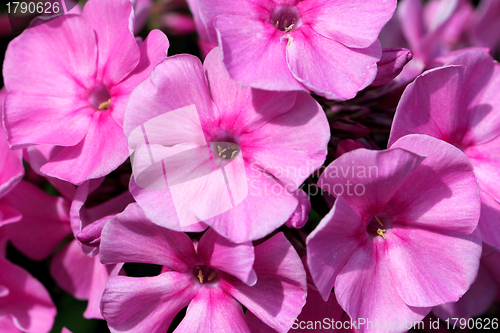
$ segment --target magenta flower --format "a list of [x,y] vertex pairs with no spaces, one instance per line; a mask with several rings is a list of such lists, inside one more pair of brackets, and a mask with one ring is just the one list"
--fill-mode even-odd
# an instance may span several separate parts
[[390,18],[396,7],[396,0],[331,1],[327,0],[259,0],[255,1],[245,0],[238,1],[228,0],[198,0],[198,8],[202,20],[207,29],[210,42],[219,45],[223,54],[224,63],[232,78],[243,85],[261,89],[283,91],[296,90],[311,91],[330,99],[346,100],[355,96],[358,91],[366,87],[374,80],[377,70],[376,64],[383,54],[377,37],[381,29]]
[[[481,241],[473,232],[477,225],[480,208],[477,185],[471,165],[463,153],[447,143],[425,135],[409,135],[398,140],[388,151],[377,151],[359,149],[345,154],[330,164],[320,177],[319,186],[337,197],[334,206],[307,239],[308,265],[315,284],[326,301],[333,286],[340,306],[355,320],[364,319],[366,323],[357,327],[361,331],[376,331],[377,323],[390,322],[392,327],[385,326],[385,332],[402,332],[407,330],[400,323],[420,320],[436,305],[458,300],[467,290],[476,277],[481,251]],[[368,319],[374,324],[368,325]]]
[[306,288],[306,275],[299,257],[283,234],[278,234],[254,248],[250,242],[239,244],[231,243],[210,229],[203,235],[196,247],[187,235],[160,227],[148,221],[137,204],[130,204],[125,211],[108,222],[103,229],[100,253],[102,262],[107,264],[125,262],[151,263],[166,266],[164,272],[157,276],[138,278],[119,276],[110,278],[102,298],[101,307],[103,316],[112,332],[138,332],[165,333],[178,312],[188,305],[186,315],[174,332],[250,332],[245,320],[242,304],[259,319],[279,332],[288,332],[293,320],[300,312],[305,302]]
[[131,1],[126,0],[91,0],[86,4],[82,15],[66,14],[44,24],[28,29],[10,43],[5,58],[3,73],[8,94],[6,98],[3,119],[10,145],[14,148],[24,148],[31,145],[44,144],[60,146],[61,150],[40,168],[44,174],[78,184],[88,179],[101,177],[112,171],[128,157],[128,149],[122,127],[126,101],[133,88],[147,77],[156,63],[165,58],[168,42],[166,36],[158,30],[152,31],[147,39],[139,46],[133,34],[133,13]]
[[187,55],[180,55],[167,59],[156,67],[151,76],[132,93],[125,116],[125,132],[129,138],[129,146],[135,150],[133,158],[134,179],[131,183],[130,191],[149,219],[159,225],[178,231],[201,231],[210,226],[222,235],[237,243],[262,238],[286,222],[300,203],[293,193],[312,172],[321,166],[325,158],[330,134],[326,117],[319,104],[310,96],[302,92],[271,92],[242,87],[230,78],[222,63],[219,50],[215,49],[207,57],[203,66],[197,58]]
[[444,67],[434,69],[423,74],[407,87],[398,106],[391,131],[389,146],[401,137],[411,133],[419,133],[429,135],[448,142],[461,149],[470,160],[479,184],[481,201],[481,215],[478,227],[484,241],[500,250],[500,226],[498,219],[500,212],[500,190],[498,167],[500,160],[500,97],[497,92],[500,81],[500,65],[485,52],[480,50],[471,50],[459,56]]

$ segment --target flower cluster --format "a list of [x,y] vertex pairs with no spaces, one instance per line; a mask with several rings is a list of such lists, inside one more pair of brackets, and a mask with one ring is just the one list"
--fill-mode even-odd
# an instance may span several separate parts
[[[500,66],[494,57],[500,54],[498,30],[499,0],[419,0],[87,0],[85,4],[59,1],[65,14],[38,17],[7,45],[3,67],[4,88],[0,92],[1,130],[0,145],[0,331],[37,333],[77,331],[85,321],[67,320],[67,307],[74,317],[102,320],[89,331],[146,333],[374,332],[424,331],[482,327],[496,329],[499,325],[494,303],[500,301]],[[9,26],[10,15],[0,27],[2,36],[10,36]],[[184,52],[194,36],[199,47],[189,54]],[[74,310],[76,299],[88,301],[84,311]]]

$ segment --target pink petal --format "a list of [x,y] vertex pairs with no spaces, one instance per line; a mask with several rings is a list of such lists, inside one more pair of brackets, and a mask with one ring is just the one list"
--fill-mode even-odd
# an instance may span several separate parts
[[307,238],[307,260],[309,269],[315,285],[326,302],[331,295],[331,291],[334,286],[335,280],[342,269],[352,255],[367,239],[366,225],[361,216],[346,203],[343,195],[337,198],[331,211],[324,217],[320,223]]
[[287,41],[284,33],[276,29],[270,23],[256,19],[233,15],[219,15],[214,23],[218,33],[219,42],[225,66],[233,79],[243,85],[266,90],[287,91],[299,90],[307,91],[303,84],[298,81],[291,72],[286,60]]
[[[241,203],[228,211],[204,221],[203,222],[215,229],[218,233],[234,242],[239,243],[258,239],[264,237],[285,223],[294,211],[299,201],[279,182],[273,177],[266,174],[257,169],[246,167],[245,173],[248,184],[249,190],[248,194]],[[229,179],[229,183],[237,183],[238,179]]]
[[[22,219],[17,223],[5,227],[10,241],[24,254],[33,260],[40,260],[46,258],[51,254],[64,238],[68,236],[71,232],[69,221],[69,204],[65,199],[48,195],[32,184],[22,180],[9,194],[2,198],[2,202],[7,204],[13,207],[22,214]],[[26,206],[26,202],[31,203]]]
[[313,29],[323,36],[341,43],[348,47],[359,48],[366,48],[376,41],[379,34],[382,28],[392,16],[396,7],[397,2],[393,0],[366,0],[361,3],[357,2],[341,1],[312,0],[297,3],[297,7],[301,13],[301,19],[304,24],[310,24]]
[[388,147],[392,146],[396,140],[408,134],[426,134],[451,143],[459,143],[467,129],[467,117],[464,117],[466,106],[463,91],[464,67],[451,66],[439,68],[425,72],[406,88],[400,101],[393,122]]
[[137,204],[132,204],[127,207],[123,213],[117,215],[105,225],[102,232],[100,250],[101,262],[106,264],[111,263],[132,262],[158,264],[165,266],[175,271],[186,272],[194,265],[197,259],[192,242],[186,234],[169,230],[151,223],[145,216]]
[[[330,139],[330,132],[327,119],[319,104],[306,94],[298,94],[294,105],[289,111],[277,116],[259,128],[247,134],[241,135],[241,149],[245,154],[245,158],[251,166],[252,171],[261,170],[272,175],[285,184],[288,190],[293,191],[299,187],[309,176],[323,164],[326,157],[328,143]],[[302,135],[296,135],[298,130]],[[302,139],[308,136],[308,140]]]
[[36,333],[45,333],[49,332],[54,322],[54,318],[56,314],[56,309],[48,293],[42,284],[23,269],[0,257],[0,271],[2,271],[0,278],[0,284],[8,288],[9,294],[0,298],[0,312],[5,313],[12,316],[15,326],[21,330]]
[[307,223],[308,219],[308,215],[311,209],[311,203],[308,194],[299,188],[294,193],[298,200],[298,204],[295,210],[290,218],[285,224],[287,227],[292,228],[300,229]]
[[83,140],[75,146],[65,148],[50,161],[41,168],[41,172],[49,176],[56,177],[78,185],[89,179],[102,177],[108,174],[115,169],[126,160],[129,154],[126,140],[123,134],[123,130],[120,125],[116,123],[110,113],[100,112],[95,112],[89,129]]
[[175,110],[189,105],[194,104],[199,115],[208,114],[207,119],[213,114],[212,109],[212,105],[202,65],[199,59],[190,55],[178,55],[168,58],[157,65],[147,80],[138,86],[130,96],[127,106],[126,116],[124,122],[124,130],[127,138],[131,132],[145,122],[169,111]]
[[[19,181],[23,177],[24,173],[24,168],[22,162],[22,151],[15,151],[11,150],[3,132],[3,127],[0,131],[0,197],[11,190]],[[3,98],[0,97],[0,104],[4,105],[3,104]],[[6,91],[2,89],[2,96],[4,91]]]
[[236,277],[245,283],[250,286],[254,285],[257,281],[257,277],[253,269],[254,259],[254,250],[253,246],[250,242],[238,244],[233,243],[219,235],[213,229],[209,229],[201,238],[197,248],[199,258],[208,266],[224,272]]
[[[330,99],[345,100],[353,98],[358,92],[372,83],[376,76],[377,70],[376,64],[380,59],[382,52],[381,47],[378,41],[363,49],[357,49],[349,48],[337,42],[324,37],[308,26],[304,25],[292,32],[289,37],[286,51],[287,55],[286,60],[294,76],[309,89],[320,95]],[[320,73],[330,73],[326,76]]]
[[388,266],[393,278],[393,286],[397,289],[398,293],[407,305],[421,307],[430,307],[453,301],[457,301],[469,288],[476,277],[481,253],[481,241],[476,235],[459,237],[455,234],[436,233],[425,230],[398,225],[390,229],[390,245],[388,244],[386,251],[388,262]]
[[107,87],[110,87],[120,82],[135,69],[139,62],[140,58],[140,52],[133,33],[133,24],[134,14],[131,2],[127,0],[103,0],[97,1],[93,0],[88,2],[85,6],[83,11],[83,15],[90,24],[96,35],[98,51],[97,74],[97,80]]
[[220,282],[221,288],[235,298],[262,321],[280,333],[288,332],[292,324],[293,319],[297,317],[305,303],[306,289],[306,275],[300,259],[295,251],[283,234],[280,233],[255,247],[255,258],[254,269],[257,274],[258,281],[252,288],[240,281],[223,276]]
[[190,274],[185,274],[174,272],[167,272],[153,277],[134,278],[119,276],[110,278],[103,294],[101,304],[102,314],[111,330],[122,332],[140,332],[163,333],[167,331],[170,324],[179,311],[188,305],[197,292]]
[[22,333],[22,331],[15,325],[13,320],[10,316],[6,315],[0,317],[0,331],[6,333]]
[[208,227],[203,223],[187,224],[181,225],[171,192],[168,188],[164,189],[144,189],[138,186],[133,177],[131,179],[129,190],[139,205],[144,211],[145,216],[156,224],[163,227],[178,231],[193,232],[199,232],[203,231]]
[[158,30],[152,30],[144,41],[139,47],[140,54],[140,58],[139,62],[133,71],[122,81],[116,85],[110,88],[110,95],[112,96],[114,108],[113,117],[119,125],[123,125],[123,118],[127,102],[130,94],[135,87],[146,79],[152,71],[155,66],[161,61],[166,58],[169,46],[169,42],[165,34]]
[[406,64],[413,59],[413,55],[410,50],[398,48],[390,48],[388,49],[383,49],[383,53],[381,58],[377,65],[377,75],[371,86],[380,86],[390,82],[400,74]]
[[323,172],[318,182],[319,186],[324,190],[336,196],[343,195],[348,204],[363,217],[373,216],[382,212],[386,205],[406,179],[417,169],[425,157],[403,149],[380,151],[376,151],[364,149],[357,149],[341,156],[330,164]]
[[[44,24],[27,30],[9,45],[4,66],[5,82],[9,92],[5,106],[4,121],[10,143],[14,146],[22,146],[27,144],[40,143],[66,145],[75,145],[82,139],[90,123],[89,113],[92,111],[87,100],[88,95],[87,91],[94,83],[95,66],[97,54],[94,35],[90,26],[82,17],[74,15],[64,15]],[[79,35],[78,42],[73,37]],[[50,77],[45,74],[51,72]]]
[[476,228],[480,210],[479,194],[476,179],[473,172],[473,168],[466,156],[457,148],[443,141],[425,135],[416,134],[403,137],[393,144],[391,148],[403,148],[427,157],[417,169],[407,178],[387,205],[386,212],[392,220],[408,225],[425,227],[430,230],[471,234]]
[[206,332],[237,333],[251,333],[245,321],[245,317],[243,313],[243,308],[239,303],[220,288],[201,288],[189,305],[186,314],[184,318],[175,330],[176,333]]
[[[414,307],[406,305],[394,287],[395,280],[392,276],[388,261],[389,259],[385,253],[387,241],[365,242],[365,246],[358,248],[351,257],[342,271],[338,276],[335,285],[335,294],[340,305],[358,325],[358,329],[363,332],[377,332],[375,322],[381,322],[404,323],[422,320],[432,308]],[[401,329],[384,327],[385,332],[401,332]],[[367,321],[373,322],[370,326]]]
[[203,65],[210,83],[210,94],[219,111],[218,115],[221,119],[221,126],[227,126],[247,132],[252,131],[267,123],[275,117],[285,113],[294,107],[298,93],[292,92],[281,92],[260,90],[242,86],[232,79],[224,65],[220,49],[216,49],[208,54]]

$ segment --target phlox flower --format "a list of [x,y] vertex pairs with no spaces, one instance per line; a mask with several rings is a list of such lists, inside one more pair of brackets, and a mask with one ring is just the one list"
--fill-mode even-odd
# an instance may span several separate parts
[[243,87],[231,79],[222,63],[219,49],[214,49],[206,58],[203,66],[197,58],[189,55],[178,55],[161,62],[154,70],[151,76],[135,89],[129,100],[125,117],[125,129],[133,155],[133,179],[130,186],[130,191],[149,219],[156,224],[178,231],[202,231],[208,226],[236,243],[262,238],[289,220],[302,199],[295,195],[296,190],[311,173],[321,166],[325,158],[330,134],[326,117],[319,104],[308,94],[301,92],[272,92]]
[[[421,320],[436,305],[458,300],[468,289],[476,277],[481,253],[481,240],[474,232],[478,222],[480,206],[477,186],[472,167],[466,156],[458,149],[447,143],[425,135],[408,135],[395,142],[389,150],[381,151],[358,149],[343,155],[328,166],[319,179],[319,186],[337,196],[334,206],[307,239],[308,265],[315,284],[325,300],[329,298],[332,286],[339,303],[355,322],[362,318],[366,321],[392,323],[392,327],[384,326],[384,332],[403,332],[407,329],[397,324]],[[378,327],[374,324],[357,327],[361,332],[376,332]]]
[[122,276],[116,276],[109,279],[101,301],[102,316],[106,319],[111,332],[141,332],[162,333],[166,332],[177,313],[187,306],[186,315],[174,332],[249,332],[242,305],[262,321],[279,332],[288,332],[293,320],[300,312],[305,302],[306,290],[306,275],[299,257],[283,234],[278,234],[253,248],[251,242],[239,244],[231,243],[210,229],[203,235],[197,245],[185,234],[160,227],[148,221],[137,204],[130,204],[125,211],[106,223],[102,232],[100,254],[102,263],[136,262],[158,264],[166,267],[159,276],[137,278]]
[[190,5],[198,9],[202,23],[196,26],[205,26],[208,32],[199,35],[207,35],[210,43],[220,46],[224,63],[232,78],[241,84],[261,89],[285,91],[294,90],[310,91],[330,99],[343,100],[353,98],[358,91],[366,87],[374,80],[377,70],[377,61],[381,58],[382,50],[377,38],[381,29],[390,18],[396,7],[396,0],[331,1],[327,0],[239,0],[197,0],[197,6]]
[[445,141],[461,149],[469,159],[472,165],[480,187],[481,213],[478,227],[484,241],[500,250],[500,186],[499,182],[500,144],[500,97],[497,92],[500,81],[500,65],[485,52],[480,50],[470,50],[460,55],[444,66],[425,72],[406,88],[396,111],[388,145],[390,146],[401,137],[411,133],[417,133],[429,135]]
[[88,179],[104,176],[121,164],[128,156],[127,144],[122,127],[126,101],[133,88],[147,77],[155,64],[167,56],[168,41],[165,35],[157,30],[152,31],[144,42],[138,44],[133,33],[134,14],[131,2],[127,0],[90,0],[85,6],[81,15],[68,13],[46,23],[27,29],[10,43],[5,56],[3,71],[6,88],[8,92],[2,117],[10,145],[14,148],[23,148],[33,145],[44,144],[58,146],[53,157],[39,169],[46,175],[59,178],[78,185]]

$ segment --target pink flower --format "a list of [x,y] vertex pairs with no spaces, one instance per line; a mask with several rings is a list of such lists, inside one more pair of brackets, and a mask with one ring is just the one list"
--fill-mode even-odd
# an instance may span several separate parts
[[0,260],[0,329],[2,333],[19,333],[23,332],[38,333],[46,333],[50,331],[52,327],[56,313],[56,309],[51,299],[49,294],[41,283],[20,267],[15,265],[8,261],[2,256]]
[[481,201],[481,217],[478,225],[483,241],[500,249],[500,226],[498,219],[500,212],[500,189],[498,169],[500,161],[500,97],[497,93],[500,82],[500,65],[485,52],[480,50],[470,50],[457,57],[445,66],[424,73],[408,86],[403,95],[396,111],[389,141],[389,147],[401,137],[411,133],[426,134],[448,142],[461,149],[470,160],[479,184]]
[[331,1],[327,0],[259,0],[255,1],[245,0],[238,1],[228,0],[198,0],[198,8],[202,20],[208,31],[209,42],[220,45],[224,63],[232,78],[243,85],[261,89],[285,91],[296,90],[311,91],[330,99],[345,100],[354,97],[358,91],[366,87],[374,80],[377,70],[376,64],[383,54],[377,37],[381,29],[393,14],[396,6],[396,0]]
[[137,204],[130,204],[126,210],[104,226],[101,243],[101,262],[106,263],[135,262],[159,264],[167,268],[158,276],[140,278],[122,277],[111,277],[103,294],[101,305],[102,313],[112,332],[139,332],[164,333],[178,312],[188,305],[185,317],[174,332],[250,332],[245,319],[242,304],[259,319],[279,332],[288,332],[294,318],[299,314],[305,302],[306,288],[306,277],[300,258],[283,234],[278,234],[254,248],[250,242],[239,244],[231,243],[210,229],[203,235],[196,247],[187,235],[160,227],[148,221]]
[[293,193],[312,172],[321,166],[325,158],[330,134],[326,117],[318,103],[310,96],[302,92],[271,92],[242,87],[230,78],[222,63],[219,50],[215,49],[207,57],[203,66],[197,58],[187,55],[180,55],[167,59],[156,67],[151,76],[132,93],[125,116],[125,132],[129,138],[129,146],[135,150],[133,157],[134,178],[130,186],[130,191],[149,219],[159,225],[178,231],[202,231],[209,225],[219,233],[235,242],[253,240],[266,236],[288,220],[299,204]]
[[434,306],[459,299],[465,293],[476,277],[481,250],[481,241],[473,232],[477,225],[480,209],[477,184],[469,161],[461,151],[444,142],[425,135],[409,135],[395,142],[390,150],[378,151],[359,149],[345,154],[330,164],[320,177],[319,186],[337,197],[334,206],[307,239],[308,265],[315,284],[326,301],[333,286],[340,306],[358,323],[360,318],[372,321],[372,325],[365,324],[357,328],[361,331],[376,331],[376,322],[390,322],[393,326],[383,328],[387,332],[402,332],[407,330],[397,323],[421,320]]
[[149,36],[142,44],[138,45],[133,34],[133,13],[131,1],[125,0],[91,0],[86,4],[82,15],[66,14],[44,24],[28,29],[10,43],[5,58],[3,71],[7,92],[3,120],[10,145],[14,148],[23,148],[37,144],[46,144],[60,146],[61,150],[40,168],[44,174],[78,184],[88,179],[104,176],[121,164],[129,155],[122,127],[126,101],[133,88],[147,77],[154,65],[164,58],[169,43],[164,34],[156,30],[151,32]]
[[500,20],[498,19],[500,15],[500,2],[495,0],[481,0],[477,9],[471,18],[471,27],[469,33],[470,42],[476,46],[487,46],[493,53],[498,54],[500,51],[500,37],[498,33],[500,26]]

